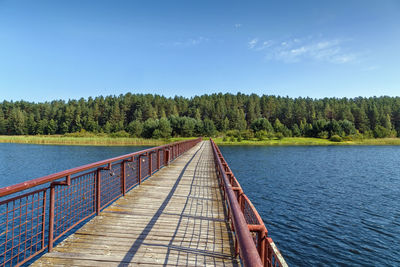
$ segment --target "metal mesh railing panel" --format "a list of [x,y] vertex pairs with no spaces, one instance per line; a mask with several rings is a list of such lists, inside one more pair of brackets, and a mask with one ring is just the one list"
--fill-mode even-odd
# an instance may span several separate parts
[[121,178],[121,167],[122,163],[117,163],[112,165],[110,170],[102,170],[101,173],[101,207],[104,207],[118,197],[122,195]]
[[141,178],[142,180],[148,176],[149,176],[149,169],[148,156],[142,156],[141,158],[140,156],[141,163],[140,161],[141,167]]
[[64,233],[72,228],[81,221],[95,214],[96,188],[96,170],[90,172],[80,175],[71,179],[71,183],[69,186],[61,185],[57,185],[55,188],[54,227],[54,240],[55,240],[62,236]]
[[156,152],[151,154],[152,167],[151,171],[152,173],[157,170],[158,157],[158,153]]
[[133,161],[131,162],[126,162],[125,165],[125,175],[126,187],[128,190],[139,183],[138,174],[137,169],[138,171],[138,157],[135,157]]
[[13,266],[18,263],[27,261],[30,258],[36,255],[45,249],[44,240],[45,225],[46,193],[46,189],[41,189],[12,199],[0,202],[0,232],[0,258],[1,266]]

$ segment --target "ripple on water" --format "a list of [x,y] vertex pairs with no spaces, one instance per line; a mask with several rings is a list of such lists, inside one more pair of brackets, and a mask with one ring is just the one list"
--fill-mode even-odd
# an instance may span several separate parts
[[400,266],[400,178],[399,171],[400,147],[385,146],[313,147],[221,147],[222,152],[246,193],[253,202],[265,222],[269,232],[290,265],[295,266],[379,266]]

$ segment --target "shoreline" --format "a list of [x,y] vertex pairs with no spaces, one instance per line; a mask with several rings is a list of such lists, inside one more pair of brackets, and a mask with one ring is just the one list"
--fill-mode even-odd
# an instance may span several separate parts
[[[40,144],[45,145],[67,145],[100,146],[158,146],[176,141],[195,138],[172,138],[167,140],[155,139],[134,138],[122,137],[105,137],[101,136],[85,137],[73,137],[60,135],[16,136],[8,136],[2,135],[0,138],[0,143]],[[365,139],[362,139],[350,141],[334,142],[326,139],[299,137],[284,138],[280,140],[265,140],[261,141],[253,140],[243,140],[240,142],[223,141],[222,137],[213,138],[218,145],[235,146],[346,146],[353,145],[357,146],[364,145],[373,145],[377,146],[386,145],[390,145],[395,146],[400,145],[400,138]]]
[[118,138],[108,137],[71,137],[60,135],[47,135],[49,136],[42,135],[34,136],[30,135],[18,136],[8,136],[0,135],[0,143],[32,144],[47,145],[66,145],[73,146],[71,145],[82,146],[159,146],[165,144],[166,142],[162,140],[149,139],[137,138],[128,138],[122,137]]

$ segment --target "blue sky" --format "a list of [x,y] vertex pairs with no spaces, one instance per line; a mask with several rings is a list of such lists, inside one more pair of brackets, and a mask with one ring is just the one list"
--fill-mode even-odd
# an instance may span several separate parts
[[270,94],[297,97],[347,97],[383,95],[400,95],[400,1],[394,0],[354,1],[350,0],[324,1],[158,1],[9,1],[0,0],[0,100],[15,100],[42,101],[128,93],[155,93],[168,96],[181,95],[189,97],[195,95],[218,92]]

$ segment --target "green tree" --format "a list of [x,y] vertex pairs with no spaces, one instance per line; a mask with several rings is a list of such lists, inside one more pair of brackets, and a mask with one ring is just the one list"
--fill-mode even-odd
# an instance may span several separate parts
[[[159,125],[159,124],[158,120],[155,120],[150,118],[145,121],[143,125],[143,129],[142,136],[146,138],[151,138],[155,135],[153,134],[156,129],[158,129]],[[161,135],[161,133],[159,132],[157,132],[160,137]]]
[[7,123],[4,117],[3,111],[0,108],[0,135],[2,135],[6,134],[7,130],[6,126],[7,124]]
[[204,122],[204,128],[203,132],[205,136],[213,136],[215,134],[216,130],[215,126],[213,122],[214,121],[208,120],[210,119],[205,119]]
[[8,121],[8,127],[10,131],[11,134],[18,135],[22,135],[27,133],[27,131],[25,123],[25,116],[23,112],[18,108],[14,108],[11,112],[10,117]]
[[161,118],[159,121],[158,126],[159,133],[159,137],[163,138],[167,138],[171,137],[172,129],[170,125],[170,124],[169,120],[165,118]]
[[135,137],[141,137],[141,135],[143,131],[143,127],[142,123],[138,120],[134,120],[128,124],[127,129],[128,133]]

